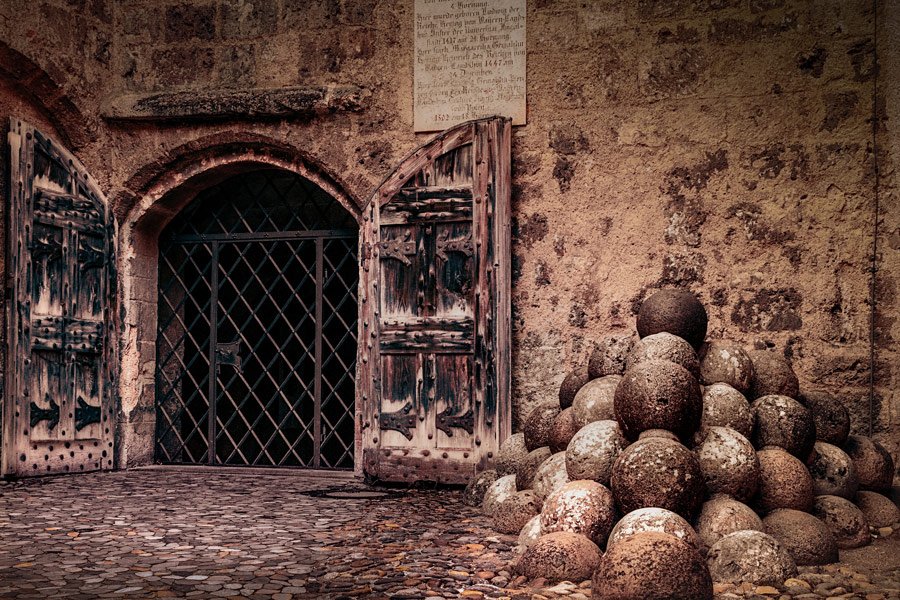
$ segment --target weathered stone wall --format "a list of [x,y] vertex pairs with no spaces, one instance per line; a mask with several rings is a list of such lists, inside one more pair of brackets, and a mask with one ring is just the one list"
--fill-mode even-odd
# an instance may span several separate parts
[[[751,347],[771,347],[791,358],[805,389],[830,389],[845,398],[858,432],[872,427],[897,450],[900,436],[898,285],[900,244],[896,175],[900,66],[896,7],[883,2],[876,22],[873,0],[557,0],[528,0],[528,124],[514,132],[514,398],[519,416],[540,399],[553,397],[566,369],[586,360],[593,340],[610,331],[632,330],[639,301],[660,286],[685,286],[699,293],[710,314],[710,336],[733,338]],[[80,156],[115,201],[120,218],[140,199],[143,186],[186,152],[253,136],[292,148],[315,163],[360,205],[394,163],[428,136],[412,134],[412,0],[121,0],[15,0],[0,4],[0,40],[40,65],[85,118],[64,120]],[[248,89],[280,90],[296,88],[313,99],[298,117],[123,121],[121,107],[162,92],[192,91],[225,99]],[[872,319],[873,266],[877,267],[874,329]],[[353,101],[334,101],[349,87]],[[875,243],[876,201],[881,219]],[[881,170],[876,179],[875,145]]]

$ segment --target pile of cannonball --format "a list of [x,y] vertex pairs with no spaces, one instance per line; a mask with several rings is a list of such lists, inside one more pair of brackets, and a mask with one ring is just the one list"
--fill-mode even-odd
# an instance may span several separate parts
[[644,300],[637,318],[638,340],[629,335],[608,335],[596,347],[586,368],[575,369],[564,378],[557,399],[539,405],[524,419],[522,431],[504,440],[492,470],[481,472],[466,489],[466,501],[481,506],[498,531],[519,534],[519,553],[513,568],[528,578],[580,581],[592,578],[593,598],[713,598],[713,582],[778,586],[797,574],[797,566],[836,563],[839,549],[869,544],[874,531],[886,535],[900,523],[900,510],[883,492],[892,486],[894,463],[884,448],[868,437],[850,434],[850,415],[840,400],[824,392],[801,392],[798,379],[787,360],[774,351],[746,350],[728,340],[706,340],[707,314],[701,302],[687,290],[665,289]]

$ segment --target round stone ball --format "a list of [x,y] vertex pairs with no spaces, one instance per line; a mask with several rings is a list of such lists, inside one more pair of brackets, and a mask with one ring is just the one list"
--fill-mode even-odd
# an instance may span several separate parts
[[625,364],[635,340],[631,334],[611,334],[602,338],[596,345],[589,359],[588,374],[591,379],[612,375],[622,375],[625,370]]
[[482,505],[482,511],[487,517],[492,517],[500,504],[509,497],[516,493],[516,476],[512,474],[500,477],[490,485],[485,493]]
[[855,467],[860,489],[877,491],[890,489],[894,473],[894,466],[892,458],[888,452],[877,442],[868,437],[859,435],[850,435],[845,443],[843,448],[852,460]]
[[550,581],[572,581],[579,582],[590,578],[600,562],[601,554],[598,546],[582,535],[563,531],[546,533],[527,548],[513,565],[513,571],[529,579],[544,578]]
[[587,367],[578,367],[569,372],[563,380],[559,390],[559,405],[561,409],[565,409],[571,406],[577,393],[581,388],[585,384],[591,379],[588,373]]
[[814,451],[808,465],[808,469],[813,480],[814,492],[816,496],[827,495],[839,496],[848,499],[853,499],[857,493],[858,483],[855,467],[851,458],[842,450],[836,446],[825,442],[815,442]]
[[499,502],[492,517],[494,528],[501,533],[518,534],[528,520],[540,512],[540,501],[532,490],[522,490],[508,496]]
[[555,453],[541,464],[538,468],[533,481],[533,491],[542,504],[544,499],[554,491],[570,481],[566,467],[566,451]]
[[637,317],[637,331],[641,338],[657,333],[666,332],[676,335],[686,340],[695,348],[699,348],[704,341],[707,329],[708,318],[705,309],[695,295],[688,291],[677,289],[664,289],[655,293],[643,301]]
[[717,340],[704,343],[699,350],[700,370],[700,379],[702,384],[707,386],[718,383],[727,384],[742,394],[746,393],[750,388],[753,377],[753,363],[746,351],[734,342],[723,340]]
[[868,491],[858,491],[856,498],[856,503],[866,518],[870,526],[877,528],[888,527],[892,527],[900,522],[900,508],[889,498],[876,492]]
[[613,528],[609,536],[606,546],[607,550],[617,543],[628,537],[645,532],[656,532],[669,534],[687,543],[694,548],[700,550],[701,542],[697,533],[685,519],[673,512],[664,509],[653,507],[648,507],[633,511],[625,515]]
[[520,531],[517,543],[520,548],[526,548],[530,546],[540,538],[542,534],[540,522],[540,514],[538,513],[529,519]]
[[686,542],[666,533],[646,532],[628,537],[612,546],[602,557],[592,579],[592,599],[626,599],[667,600],[675,598],[698,600],[708,600],[713,598],[713,585],[707,565],[698,551]]
[[638,440],[641,440],[651,438],[661,438],[681,443],[679,439],[673,432],[663,429],[647,429],[649,430],[642,431],[638,437]]
[[752,437],[753,423],[753,415],[749,403],[741,393],[726,383],[716,383],[703,388],[700,434],[706,428],[714,426],[728,427],[736,431],[748,439]]
[[706,502],[702,506],[700,513],[695,522],[695,528],[704,548],[710,548],[726,535],[739,531],[750,530],[763,531],[764,527],[761,519],[749,506],[724,494],[715,494]]
[[747,352],[753,364],[753,377],[747,396],[751,400],[768,395],[781,395],[796,399],[799,395],[799,381],[790,364],[784,357],[767,350],[751,350]]
[[717,583],[729,583],[738,584],[746,582],[759,586],[781,586],[786,579],[798,576],[797,567],[793,558],[779,543],[775,538],[763,532],[754,530],[743,530],[734,532],[724,536],[711,547],[707,555],[707,562],[713,581]]
[[760,513],[765,513],[773,510],[786,508],[802,511],[812,511],[814,499],[813,481],[806,467],[800,460],[778,447],[770,447],[757,452],[760,469],[759,486],[755,500],[755,506]]
[[626,448],[619,456],[613,466],[611,478],[611,486],[616,503],[621,513],[626,514],[643,507],[655,507],[667,509],[689,520],[696,512],[702,503],[705,493],[702,471],[695,455],[680,443],[659,437],[654,437],[638,441]]
[[614,523],[616,515],[613,497],[608,488],[594,481],[586,480],[577,480],[565,484],[547,497],[541,511],[541,528],[543,532],[567,531],[584,535],[599,546],[604,545]]
[[569,478],[573,480],[584,479],[594,480],[604,485],[609,485],[613,464],[621,452],[628,446],[628,442],[622,433],[616,421],[609,420],[591,422],[578,431],[569,443],[565,453],[565,463]]
[[535,475],[543,462],[550,458],[552,454],[551,450],[545,446],[531,451],[521,462],[516,472],[516,488],[519,490],[531,489],[533,487]]
[[689,440],[699,426],[702,407],[702,396],[698,382],[686,369],[669,361],[650,360],[638,364],[628,369],[616,389],[614,399],[615,415],[627,439],[635,440],[642,431],[649,429],[665,429],[673,432],[683,440]]
[[827,393],[821,392],[806,392],[798,399],[811,411],[815,427],[817,440],[826,442],[840,447],[845,443],[850,432],[850,419],[848,410],[839,399]]
[[691,345],[682,338],[666,332],[662,332],[647,336],[636,342],[626,361],[626,370],[639,363],[651,360],[666,360],[681,365],[696,378],[700,375],[700,364],[695,351]]
[[582,428],[576,423],[574,410],[570,407],[561,411],[554,420],[549,437],[549,446],[552,452],[557,452],[564,451],[573,437]]
[[501,443],[495,462],[495,469],[500,476],[515,474],[520,464],[529,453],[525,444],[524,432],[511,435]]
[[603,420],[615,420],[614,403],[614,397],[617,386],[622,379],[622,375],[610,375],[591,380],[581,388],[574,399],[572,407],[577,425],[583,427],[592,422]]
[[767,533],[776,539],[791,555],[798,566],[822,565],[838,562],[838,548],[834,535],[824,523],[810,513],[789,509],[774,510],[762,519]]
[[797,401],[790,397],[779,395],[767,395],[757,399],[750,405],[754,418],[754,428],[752,438],[755,447],[778,446],[804,461],[808,458],[815,441],[815,428],[810,411]]
[[835,538],[838,548],[843,549],[856,548],[867,545],[871,542],[868,522],[860,509],[847,499],[832,495],[821,495],[816,497],[813,514],[827,526]]
[[495,469],[490,469],[481,472],[471,479],[464,490],[462,499],[465,504],[471,506],[481,506],[483,502],[485,494],[490,486],[500,477]]
[[525,445],[529,452],[544,446],[549,446],[550,440],[550,434],[556,418],[561,411],[557,402],[545,402],[535,407],[529,414],[523,425],[523,431],[525,439]]
[[706,430],[705,438],[695,450],[706,485],[707,493],[725,493],[741,501],[749,501],[758,490],[759,476],[759,462],[753,446],[744,436],[732,429],[725,427],[711,427]]

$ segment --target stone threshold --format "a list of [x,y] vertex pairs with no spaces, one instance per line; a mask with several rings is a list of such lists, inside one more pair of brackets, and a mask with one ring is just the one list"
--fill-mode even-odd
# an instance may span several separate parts
[[127,469],[131,471],[156,471],[203,474],[220,474],[240,476],[273,476],[321,479],[337,483],[362,483],[363,478],[352,471],[337,471],[295,468],[257,467],[225,466],[193,465],[146,465]]

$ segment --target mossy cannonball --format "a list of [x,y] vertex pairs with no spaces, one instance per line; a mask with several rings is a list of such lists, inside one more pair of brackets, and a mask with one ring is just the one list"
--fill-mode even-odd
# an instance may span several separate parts
[[838,548],[843,549],[856,548],[867,545],[871,542],[868,522],[860,509],[847,499],[832,495],[821,495],[816,497],[813,514],[827,526],[835,538]]
[[[728,427],[738,432],[749,440],[752,436],[753,426],[753,416],[748,400],[738,391],[726,383],[717,383],[703,387],[702,401],[701,424],[698,434],[702,434],[704,429],[713,426]],[[695,438],[698,443],[701,439]]]
[[799,381],[789,362],[782,356],[772,351],[764,350],[750,350],[746,351],[753,364],[753,378],[747,394],[748,399],[752,400],[767,395],[781,395],[796,399],[799,395]]
[[549,447],[545,446],[531,451],[520,463],[516,473],[516,486],[518,490],[531,489],[533,486],[535,476],[542,463],[551,457],[552,453]]
[[613,497],[608,488],[594,481],[586,480],[576,480],[563,485],[547,497],[541,511],[541,528],[543,532],[567,531],[584,535],[599,546],[603,546],[614,524],[616,515]]
[[526,548],[538,540],[542,534],[540,523],[540,512],[529,519],[519,532],[517,543],[521,548]]
[[696,512],[702,503],[705,493],[702,471],[695,455],[680,443],[659,437],[640,440],[626,448],[614,463],[611,478],[611,486],[616,503],[621,513],[625,514],[643,507],[657,507],[669,510],[689,520]]
[[591,422],[577,432],[570,442],[565,453],[565,461],[568,475],[572,480],[583,479],[589,479],[605,485],[609,485],[613,465],[617,457],[628,445],[627,441],[621,431],[617,422],[610,420]]
[[710,385],[718,383],[727,384],[744,395],[750,388],[753,377],[753,363],[746,351],[735,342],[724,340],[713,340],[703,344],[698,352],[700,363],[700,380],[703,385]]
[[701,540],[692,526],[681,516],[668,510],[654,507],[648,507],[633,511],[627,514],[613,527],[607,542],[606,550],[626,538],[644,532],[657,532],[669,534],[687,543],[698,551],[701,547]]
[[700,347],[704,341],[707,329],[708,320],[706,310],[694,294],[686,290],[674,289],[664,289],[653,294],[642,303],[637,317],[637,331],[641,338],[657,333],[666,332],[676,335],[688,341],[695,349]]
[[589,578],[599,564],[601,556],[600,548],[583,535],[562,531],[544,534],[528,547],[513,565],[512,571],[529,579],[544,578],[550,581],[574,581],[579,582]]
[[525,440],[525,445],[529,452],[541,447],[545,446],[549,447],[551,431],[556,418],[561,411],[557,402],[553,401],[551,402],[544,402],[533,408],[524,422],[522,430]]
[[669,361],[650,360],[637,364],[628,369],[616,389],[614,399],[615,415],[626,437],[631,440],[636,439],[642,431],[649,429],[663,429],[671,431],[683,440],[689,440],[699,426],[702,407],[702,394],[697,380],[684,368]]
[[774,510],[762,519],[767,533],[773,537],[789,552],[798,566],[824,565],[838,561],[838,547],[834,536],[827,526],[820,520],[811,514],[805,512],[789,509]]
[[499,477],[497,471],[493,469],[489,469],[481,472],[471,479],[464,490],[463,495],[463,502],[470,506],[481,506],[484,500],[484,496],[488,489]]
[[555,453],[542,463],[538,468],[533,481],[533,491],[542,504],[544,499],[551,493],[566,483],[570,481],[566,468],[566,454],[564,451]]
[[839,496],[848,499],[854,499],[858,488],[858,482],[855,467],[851,458],[842,450],[838,447],[825,442],[816,442],[811,459],[808,463],[808,469],[813,479],[814,491],[816,496],[827,495]]
[[572,438],[578,431],[581,427],[576,423],[574,410],[570,407],[561,411],[555,418],[550,431],[549,438],[549,446],[552,452],[559,452],[565,450]]
[[700,364],[694,349],[687,341],[675,335],[665,332],[648,335],[636,342],[626,361],[626,370],[636,364],[650,360],[666,360],[680,365],[690,372],[695,378],[699,378]]
[[615,390],[622,379],[622,375],[608,375],[590,381],[582,387],[576,395],[572,407],[576,423],[579,427],[583,427],[589,423],[602,420],[615,420],[614,403]]
[[726,493],[738,500],[747,501],[753,497],[757,490],[759,482],[759,462],[752,444],[743,436],[734,430],[726,427],[711,427],[706,430],[704,440],[695,450],[706,485],[707,493]]
[[844,444],[843,449],[853,461],[860,488],[866,490],[886,490],[891,487],[894,473],[894,465],[891,455],[877,442],[866,436],[856,435],[850,435]]
[[602,338],[596,345],[589,359],[588,368],[588,374],[591,379],[612,375],[620,375],[624,373],[626,360],[634,343],[634,337],[630,334],[610,334]]
[[877,528],[888,527],[892,527],[900,522],[900,508],[889,498],[879,493],[871,491],[858,491],[856,498],[856,503],[866,518],[870,526]]
[[797,576],[797,567],[790,553],[773,537],[760,531],[752,530],[744,530],[731,533],[723,537],[711,547],[707,555],[707,561],[713,581],[717,583],[729,583],[738,584],[746,582],[758,586],[781,586],[786,579]]
[[524,525],[535,515],[540,512],[540,501],[532,490],[522,490],[508,496],[499,502],[492,517],[494,528],[501,533],[518,534]]
[[798,459],[780,447],[770,447],[756,452],[760,467],[759,487],[753,504],[761,514],[774,510],[786,508],[804,511],[812,510],[814,499],[813,481],[805,465]]
[[754,418],[754,429],[751,439],[755,447],[778,446],[804,461],[808,458],[815,442],[815,428],[810,411],[795,399],[781,395],[767,395],[757,399],[750,405]]
[[763,531],[764,527],[761,519],[749,506],[725,494],[715,494],[702,505],[699,515],[695,521],[695,528],[704,548],[710,548],[723,537],[737,531],[750,530]]
[[482,512],[489,517],[493,517],[498,506],[509,497],[516,493],[516,476],[512,474],[500,477],[490,485],[484,495],[482,506]]
[[850,420],[848,408],[836,397],[824,392],[807,392],[802,394],[799,399],[811,412],[815,426],[817,440],[822,441],[838,446],[843,446],[850,432]]
[[569,372],[565,377],[561,383],[558,396],[560,409],[564,409],[571,406],[577,393],[581,388],[585,384],[591,379],[588,374],[587,367],[578,367]]
[[529,454],[525,444],[524,434],[520,432],[512,435],[505,439],[501,444],[494,465],[495,469],[500,476],[514,474],[522,460]]
[[713,599],[713,585],[707,565],[698,551],[686,542],[666,533],[644,532],[627,537],[614,545],[603,555],[592,579],[592,599],[625,599],[660,600],[680,599],[707,600]]

